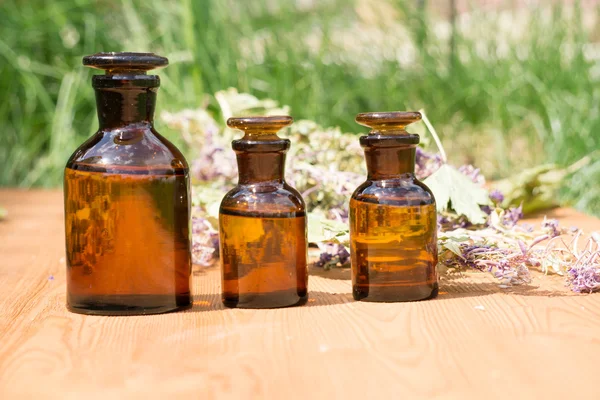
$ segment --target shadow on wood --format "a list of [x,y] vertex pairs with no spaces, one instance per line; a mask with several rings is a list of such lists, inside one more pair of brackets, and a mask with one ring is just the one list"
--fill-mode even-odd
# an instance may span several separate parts
[[[318,291],[310,291],[308,302],[302,306],[297,306],[303,308],[307,307],[326,306],[349,303],[353,301],[352,295],[349,293],[330,293]],[[213,294],[205,294],[195,295],[192,308],[182,312],[202,312],[224,310],[230,310],[222,304],[222,303],[220,294],[215,293]],[[260,311],[261,309],[250,309],[256,311]],[[274,310],[272,309],[262,309],[264,310]],[[294,307],[286,307],[290,309]]]

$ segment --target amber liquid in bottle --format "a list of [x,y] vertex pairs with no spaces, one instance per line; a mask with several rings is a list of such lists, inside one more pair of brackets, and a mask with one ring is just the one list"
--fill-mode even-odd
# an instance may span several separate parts
[[292,122],[291,117],[256,117],[252,118],[233,118],[228,121],[228,126],[243,130],[247,134],[241,139],[233,142],[233,148],[236,152],[239,170],[239,184],[226,195],[221,204],[219,220],[222,272],[222,301],[228,307],[253,308],[267,308],[282,307],[305,304],[308,298],[307,289],[308,278],[307,261],[307,247],[305,205],[300,194],[283,180],[285,156],[290,144],[289,140],[279,138],[275,133]]
[[353,295],[356,300],[389,302],[421,300],[437,296],[438,288],[436,268],[437,260],[437,217],[433,194],[425,185],[417,180],[414,174],[415,153],[419,138],[404,131],[405,125],[421,118],[419,113],[371,113],[358,115],[357,122],[373,128],[370,135],[361,137],[361,144],[365,149],[369,177],[355,192],[350,201],[350,229]]
[[84,64],[105,69],[111,74],[94,76],[100,127],[99,132],[77,149],[67,164],[64,177],[67,268],[67,306],[72,311],[85,314],[114,315],[147,314],[166,312],[191,306],[190,280],[191,276],[189,178],[187,163],[179,151],[155,131],[152,122],[157,89],[159,85],[158,76],[146,76],[144,71],[166,64],[166,59],[154,55],[129,53],[105,53],[84,58]]

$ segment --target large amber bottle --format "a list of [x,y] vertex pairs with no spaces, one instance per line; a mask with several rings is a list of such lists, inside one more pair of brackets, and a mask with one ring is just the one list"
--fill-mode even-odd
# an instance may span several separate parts
[[190,203],[188,164],[178,149],[155,130],[153,120],[157,91],[160,83],[159,76],[145,74],[149,70],[165,66],[169,63],[166,58],[146,53],[100,53],[83,58],[83,65],[105,70],[105,75],[95,75],[93,79],[99,118],[99,130],[73,153],[66,166],[64,181],[67,268],[67,306],[71,311],[86,314],[113,315],[148,314],[167,312],[191,306]]
[[285,155],[290,146],[290,141],[276,136],[279,130],[293,122],[292,118],[287,116],[231,118],[227,121],[228,127],[240,129],[245,133],[244,137],[231,143],[237,157],[239,173],[239,183],[222,199],[219,218],[222,271],[222,301],[228,307],[253,308],[266,308],[283,307],[304,304],[307,300],[307,241],[305,205],[301,195],[284,181]]
[[350,231],[353,295],[356,300],[390,302],[422,300],[437,297],[438,289],[436,268],[437,260],[437,247],[436,238],[437,226],[435,202],[432,192],[421,182],[417,180],[414,173],[416,146],[419,142],[419,135],[406,133],[405,126],[422,118],[419,112],[383,112],[358,114],[356,121],[360,124],[371,128],[369,135],[360,137],[360,145],[364,148],[368,172],[367,180],[357,188],[350,201]]

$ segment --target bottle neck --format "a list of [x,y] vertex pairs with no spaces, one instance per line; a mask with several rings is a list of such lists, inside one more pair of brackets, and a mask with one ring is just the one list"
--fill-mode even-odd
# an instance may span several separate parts
[[97,88],[95,89],[96,95],[96,100],[100,129],[111,129],[125,126],[131,124],[145,122],[153,126],[154,113],[156,101],[157,87],[109,88]]
[[365,147],[365,155],[369,180],[378,180],[399,178],[407,174],[414,175],[415,167],[416,145],[404,145],[406,146],[384,147]]
[[284,183],[285,161],[286,156],[284,152],[271,152],[267,153],[261,152],[237,152],[236,156],[238,165],[239,177],[238,184],[244,185],[265,182]]

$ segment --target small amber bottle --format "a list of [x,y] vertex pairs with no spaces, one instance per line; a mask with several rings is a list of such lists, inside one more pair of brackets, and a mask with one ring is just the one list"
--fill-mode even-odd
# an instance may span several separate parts
[[149,314],[167,312],[191,306],[190,201],[188,164],[178,149],[154,130],[153,118],[157,91],[160,81],[158,76],[147,75],[146,71],[168,65],[167,58],[147,53],[101,53],[84,57],[83,65],[105,70],[105,75],[94,75],[93,80],[96,96],[100,129],[75,151],[67,163],[64,178],[67,278],[67,305],[70,311],[84,314],[115,315]]
[[353,295],[356,300],[390,302],[422,300],[436,297],[438,293],[436,266],[437,262],[437,223],[434,197],[430,189],[416,179],[414,172],[416,147],[419,142],[419,136],[405,132],[406,125],[421,119],[420,112],[383,112],[358,114],[356,121],[360,124],[371,128],[369,135],[360,137],[360,142],[365,152],[368,174],[367,180],[357,188],[350,200],[350,233]]
[[222,301],[226,307],[255,308],[273,308],[305,304],[307,300],[307,239],[305,205],[301,195],[284,181],[285,156],[291,142],[276,135],[279,130],[293,122],[292,118],[287,116],[231,118],[227,121],[228,127],[240,129],[245,133],[244,137],[231,143],[236,154],[239,173],[239,184],[227,194],[221,202],[219,219],[222,272]]

